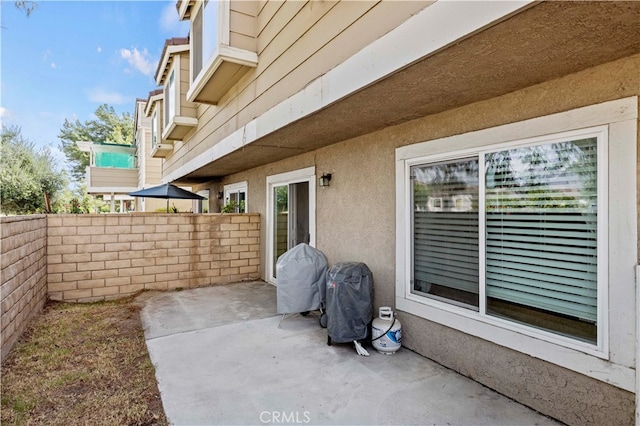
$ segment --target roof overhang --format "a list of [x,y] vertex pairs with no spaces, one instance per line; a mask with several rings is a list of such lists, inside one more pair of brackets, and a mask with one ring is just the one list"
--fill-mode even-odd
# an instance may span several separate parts
[[[437,2],[304,88],[304,89],[247,124],[178,169],[164,176],[164,180],[188,184],[204,182],[294,156],[387,127],[499,96],[602,64],[640,53],[640,2],[494,2]],[[479,23],[475,29],[469,24],[460,36],[456,30],[472,19]],[[491,8],[503,10],[502,16],[492,20],[488,12]],[[446,16],[457,16],[456,26],[452,27]],[[487,17],[483,25],[479,17]]]
[[165,84],[165,80],[173,62],[175,56],[189,51],[189,44],[181,44],[177,45],[167,45],[163,51],[163,55],[160,60],[158,68],[155,75],[155,80],[158,86],[162,86]]
[[192,0],[179,0],[176,5],[177,7],[178,15],[180,20],[190,19],[191,11],[192,8],[196,1]]
[[126,153],[135,154],[137,149],[135,145],[127,145],[104,143],[100,143],[88,141],[77,141],[76,146],[83,152],[88,152],[101,153],[105,152],[110,153]]
[[162,90],[151,91],[148,99],[149,100],[147,100],[144,112],[147,117],[150,117],[154,108],[156,103],[162,101],[164,96]]

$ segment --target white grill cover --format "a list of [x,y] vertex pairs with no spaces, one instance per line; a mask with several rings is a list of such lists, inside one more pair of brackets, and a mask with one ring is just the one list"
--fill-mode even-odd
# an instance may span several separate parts
[[302,242],[281,255],[276,264],[277,284],[277,310],[279,314],[297,313],[320,309],[325,298],[321,293],[325,284],[325,277],[328,265],[325,255],[320,251]]

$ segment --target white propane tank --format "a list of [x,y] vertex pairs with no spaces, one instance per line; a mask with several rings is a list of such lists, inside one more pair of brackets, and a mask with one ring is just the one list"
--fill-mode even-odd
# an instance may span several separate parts
[[379,317],[373,320],[372,327],[372,343],[375,349],[382,354],[391,355],[400,349],[401,345],[401,324],[399,320],[395,318],[393,312],[390,307],[379,307]]

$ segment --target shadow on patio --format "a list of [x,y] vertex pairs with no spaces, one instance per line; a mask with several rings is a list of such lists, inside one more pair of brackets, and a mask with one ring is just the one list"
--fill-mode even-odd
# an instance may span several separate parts
[[167,418],[174,424],[422,424],[496,425],[555,424],[552,420],[404,348],[392,356],[381,355],[369,347],[370,357],[359,357],[351,345],[326,346],[326,330],[319,327],[317,314],[289,316],[278,329],[280,318],[276,313],[276,288],[261,281],[250,282],[167,293],[144,293],[137,299],[143,306],[142,317],[148,349],[153,363]]

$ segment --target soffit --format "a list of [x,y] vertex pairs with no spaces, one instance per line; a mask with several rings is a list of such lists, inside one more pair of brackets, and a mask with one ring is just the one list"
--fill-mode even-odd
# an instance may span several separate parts
[[191,173],[178,181],[186,183],[202,182],[287,158],[390,126],[498,96],[640,52],[640,2],[545,2],[528,9],[506,20],[419,61],[311,115],[301,119]]

